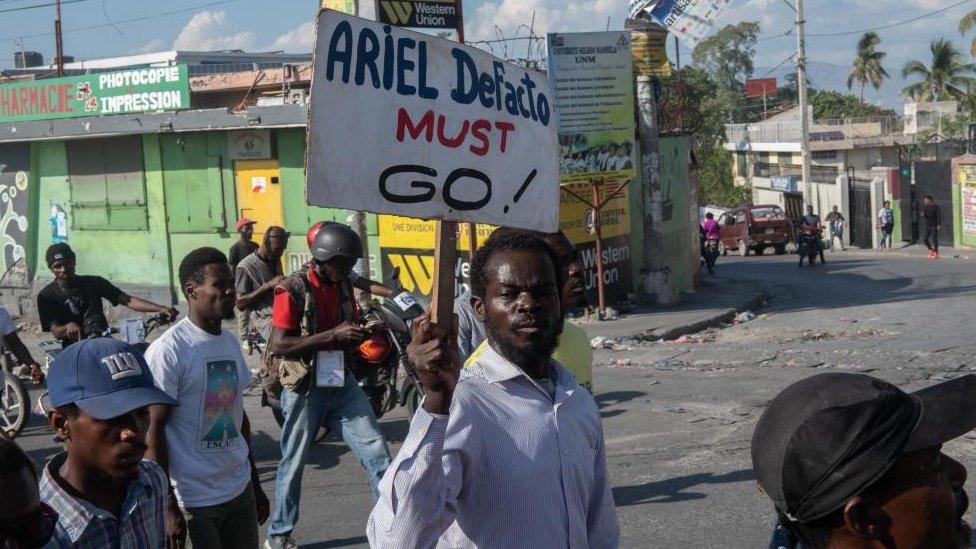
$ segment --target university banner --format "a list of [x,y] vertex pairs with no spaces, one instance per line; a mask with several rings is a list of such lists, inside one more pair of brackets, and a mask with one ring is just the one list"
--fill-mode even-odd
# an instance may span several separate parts
[[178,66],[131,69],[58,78],[0,84],[0,123],[132,113],[182,110],[190,108],[190,95],[187,65]]

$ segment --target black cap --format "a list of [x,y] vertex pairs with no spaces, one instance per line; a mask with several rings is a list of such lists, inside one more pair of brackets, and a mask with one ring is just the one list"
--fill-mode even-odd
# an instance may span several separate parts
[[46,256],[46,260],[48,267],[49,267],[56,262],[63,261],[70,261],[74,262],[76,258],[74,253],[70,246],[66,243],[61,242],[53,244],[47,249]]
[[932,447],[962,435],[976,427],[976,375],[971,374],[909,394],[885,381],[862,374],[826,373],[809,377],[786,388],[774,398],[758,422],[752,441],[752,460],[757,481],[779,511],[794,522],[805,523],[821,518],[841,508],[850,498],[862,492],[882,477],[902,453]]

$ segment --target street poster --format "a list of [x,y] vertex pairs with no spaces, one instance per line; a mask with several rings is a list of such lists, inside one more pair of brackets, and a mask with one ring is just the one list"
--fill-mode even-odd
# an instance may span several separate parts
[[378,0],[376,12],[379,22],[401,27],[418,28],[457,29],[458,17],[457,2],[462,0]]
[[976,164],[958,164],[957,184],[960,186],[960,192],[962,216],[963,234],[971,236],[976,236]]
[[181,110],[190,108],[190,95],[187,65],[176,66],[140,68],[56,78],[0,84],[0,123],[119,114]]
[[358,0],[322,0],[321,5],[321,9],[330,9],[353,15],[358,15]]
[[648,30],[644,31],[631,31],[631,50],[634,75],[652,77],[670,77],[672,73],[671,66],[667,53],[667,32],[662,30]]
[[[592,208],[575,197],[592,200],[591,181],[602,181],[604,198],[620,184],[634,179],[636,162],[633,75],[629,32],[606,32],[549,34],[549,76],[556,95],[556,109],[559,115],[560,182],[567,189],[560,196],[560,227],[579,248],[585,269],[588,290],[596,291],[596,247]],[[622,299],[631,288],[630,213],[630,185],[624,187],[600,209],[605,289],[610,299]]]
[[556,123],[549,84],[544,75],[501,60],[472,47],[328,10],[319,17],[310,105],[306,175],[307,202],[312,205],[427,219],[478,222],[552,232],[558,227],[558,160],[556,156]]
[[686,46],[692,49],[711,32],[714,27],[716,18],[725,8],[731,0],[630,0],[630,16],[637,19],[639,15],[649,15],[651,19],[667,29],[671,33],[679,37]]

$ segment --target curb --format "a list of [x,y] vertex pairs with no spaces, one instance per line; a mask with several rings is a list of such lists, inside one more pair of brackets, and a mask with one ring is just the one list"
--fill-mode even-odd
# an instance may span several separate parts
[[733,308],[728,309],[714,316],[691,323],[677,326],[663,330],[649,330],[635,335],[635,339],[652,341],[659,340],[675,340],[684,335],[696,333],[703,330],[729,322],[738,314],[747,310],[755,309],[763,305],[767,300],[767,293],[762,290],[758,290],[753,296],[745,299]]

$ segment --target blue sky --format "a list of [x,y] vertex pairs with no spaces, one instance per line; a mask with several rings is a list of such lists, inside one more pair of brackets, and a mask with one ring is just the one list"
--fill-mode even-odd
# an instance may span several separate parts
[[[217,4],[215,0],[170,0],[161,3],[144,0],[87,0],[64,5],[65,53],[84,59],[172,49],[218,49],[241,48],[249,50],[283,49],[287,51],[309,51],[313,38],[312,21],[318,0],[232,0]],[[529,25],[535,10],[537,32],[603,30],[609,21],[611,28],[621,28],[626,14],[628,0],[464,0],[468,40],[494,38],[500,32],[512,37],[520,25]],[[811,35],[868,28],[904,20],[955,3],[959,0],[806,0],[808,31]],[[928,59],[927,45],[933,39],[945,35],[967,51],[969,40],[959,35],[956,27],[959,17],[969,9],[976,9],[976,0],[946,12],[908,25],[880,32],[883,51],[889,52],[888,72],[896,73],[909,58]],[[784,60],[795,47],[794,36],[776,37],[791,28],[792,12],[783,0],[734,0],[722,21],[760,20],[764,37],[773,37],[759,43],[756,65],[770,68]],[[25,49],[40,51],[49,59],[53,51],[53,8],[0,13],[0,66],[11,65],[17,38],[22,35]],[[857,35],[834,37],[810,37],[808,52],[811,61],[849,65]],[[45,3],[49,0],[0,0],[0,10]],[[183,12],[129,23],[124,20],[179,10]],[[897,93],[898,82],[880,94],[868,94],[869,99]],[[366,15],[373,13],[373,0],[362,1]],[[524,41],[509,55],[520,55],[525,47]],[[682,49],[683,60],[690,59],[690,52]],[[101,25],[89,30],[72,30]]]

